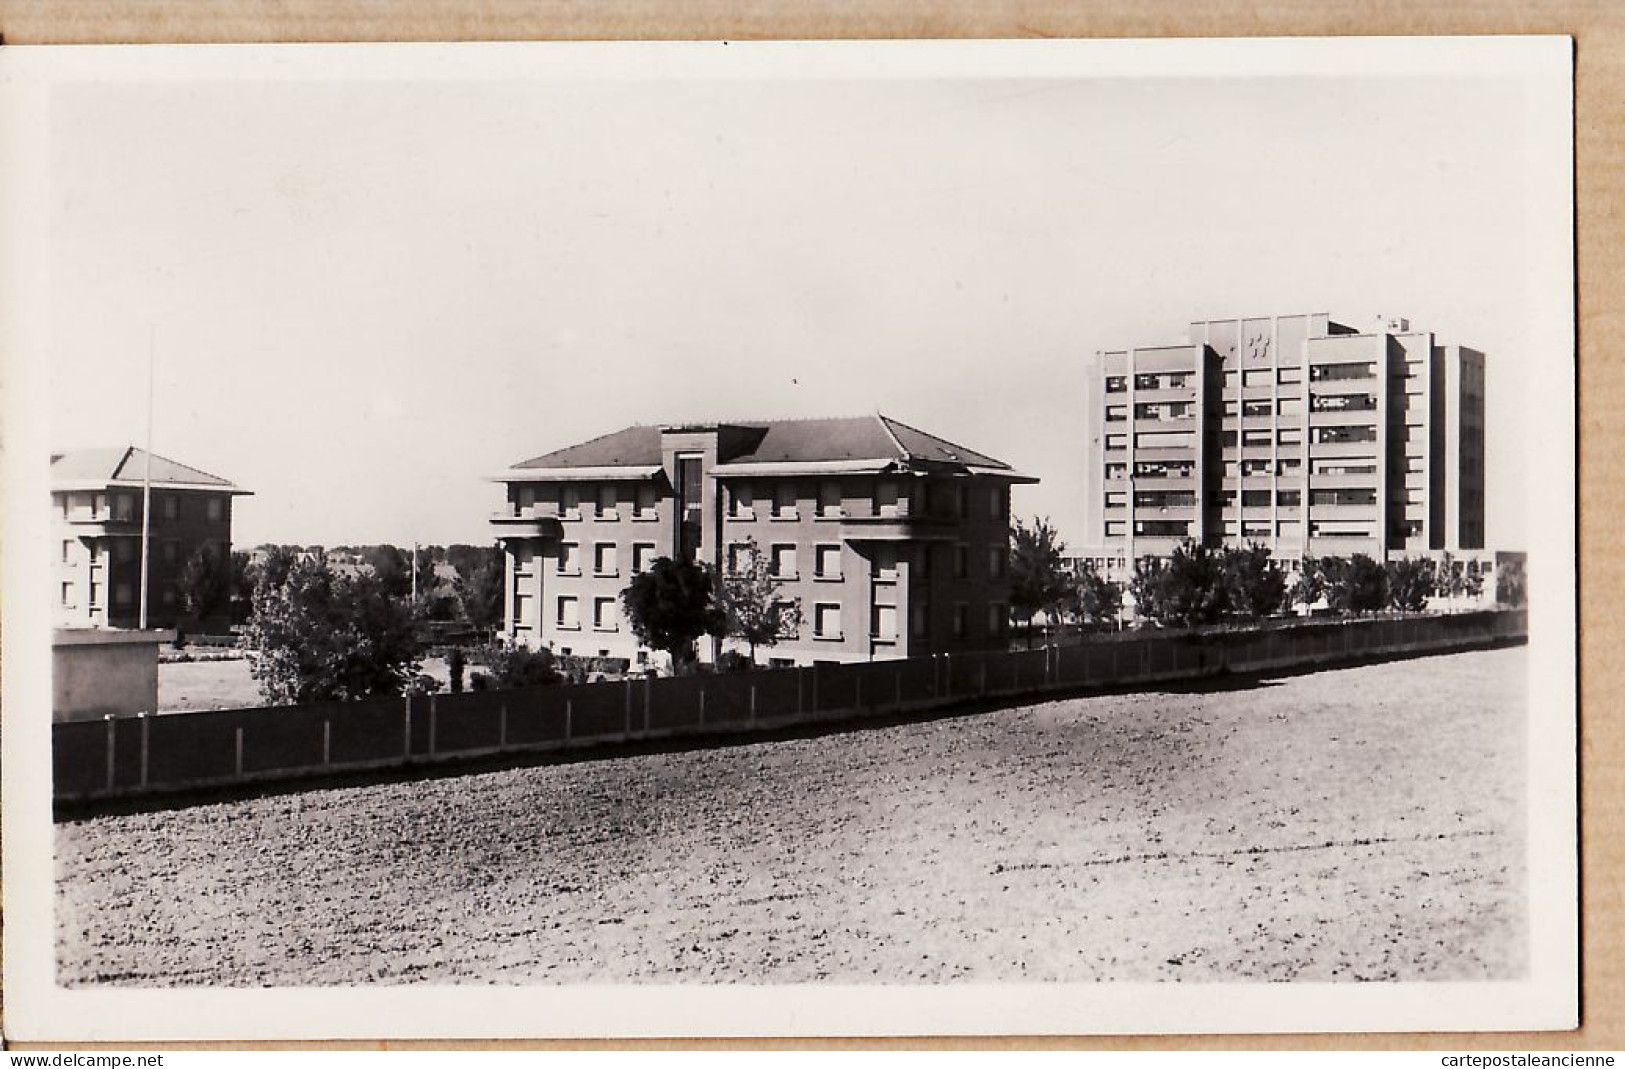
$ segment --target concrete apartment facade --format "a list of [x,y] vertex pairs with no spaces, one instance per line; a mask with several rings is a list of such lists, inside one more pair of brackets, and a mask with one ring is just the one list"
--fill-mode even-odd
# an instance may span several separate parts
[[1192,322],[1185,343],[1097,352],[1088,382],[1088,527],[1092,544],[1081,554],[1103,570],[1118,572],[1142,556],[1165,556],[1186,538],[1211,545],[1260,542],[1282,560],[1361,553],[1381,560],[1484,548],[1484,354],[1458,345],[1446,345],[1400,318],[1382,318],[1360,330],[1319,313]]
[[[51,489],[56,576],[55,623],[62,628],[136,628],[139,623],[143,482],[148,466],[147,453],[134,447],[69,451],[51,456]],[[183,621],[178,582],[189,558],[202,546],[210,545],[227,561],[231,553],[232,499],[250,493],[224,479],[154,454],[150,462],[152,517],[149,525],[148,628],[173,628]]]
[[[769,557],[785,598],[798,600],[803,615],[800,631],[757,653],[758,662],[799,665],[905,657],[931,653],[1004,648],[1008,641],[1008,554],[1010,487],[1034,481],[1002,462],[880,415],[856,418],[632,427],[518,464],[496,478],[506,486],[508,506],[491,521],[506,556],[508,571],[506,633],[514,641],[564,654],[625,657],[641,665],[649,660],[622,614],[619,597],[632,578],[660,557],[700,560],[720,576],[739,567],[750,543]],[[702,660],[713,655],[702,641]]]

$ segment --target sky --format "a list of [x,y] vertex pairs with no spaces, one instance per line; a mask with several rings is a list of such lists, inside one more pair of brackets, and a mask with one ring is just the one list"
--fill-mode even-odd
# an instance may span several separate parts
[[876,78],[196,78],[73,82],[51,96],[49,247],[50,438],[54,449],[143,443],[149,351],[154,357],[154,451],[252,489],[235,509],[235,543],[484,542],[502,490],[487,478],[514,462],[635,423],[884,414],[1007,461],[1042,481],[1015,489],[1016,513],[1049,516],[1072,545],[1084,545],[1084,378],[1095,350],[1182,342],[1190,320],[1319,310],[1357,326],[1389,314],[1488,354],[1488,541],[1515,549],[1525,538],[1526,377],[1542,362],[1571,358],[1529,329],[1529,125],[1516,80],[1490,77],[964,77]]

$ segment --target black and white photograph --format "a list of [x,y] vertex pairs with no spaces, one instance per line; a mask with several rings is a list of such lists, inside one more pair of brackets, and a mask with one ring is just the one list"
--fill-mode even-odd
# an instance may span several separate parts
[[1146,41],[654,43],[38,48],[4,56],[6,306],[3,329],[5,981],[8,1033],[39,1040],[1057,1034],[1566,1029],[1577,1024],[1575,360],[1571,41],[1558,37]]

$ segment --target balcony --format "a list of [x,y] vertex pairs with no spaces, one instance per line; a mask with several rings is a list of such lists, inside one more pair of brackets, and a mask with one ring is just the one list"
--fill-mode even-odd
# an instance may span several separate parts
[[108,510],[94,511],[82,509],[70,512],[66,518],[66,522],[75,535],[82,539],[125,536],[130,537],[139,537],[141,533],[140,520],[132,515],[116,517]]
[[951,540],[957,527],[962,521],[948,516],[937,516],[913,509],[905,498],[892,505],[877,506],[860,502],[849,508],[839,522],[839,537],[848,541],[900,541],[920,539]]
[[500,539],[519,538],[558,538],[562,536],[562,526],[557,516],[551,513],[539,514],[531,510],[517,511],[507,510],[490,515],[489,520],[494,536]]

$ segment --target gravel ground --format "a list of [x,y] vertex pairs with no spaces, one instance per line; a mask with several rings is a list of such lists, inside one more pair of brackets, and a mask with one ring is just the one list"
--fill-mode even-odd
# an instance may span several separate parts
[[1455,980],[1518,977],[1525,969],[1523,802],[1526,651],[1520,647],[1332,671],[1230,690],[1101,696],[811,738],[306,793],[58,824],[58,980],[67,985],[274,985],[376,982],[878,982],[1170,980]]

